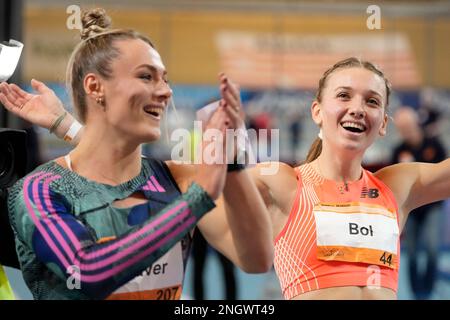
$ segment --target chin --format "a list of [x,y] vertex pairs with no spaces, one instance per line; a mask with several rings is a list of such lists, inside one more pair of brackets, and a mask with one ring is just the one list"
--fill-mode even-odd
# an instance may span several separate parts
[[152,130],[146,133],[143,139],[145,143],[152,142],[159,140],[161,137],[161,132],[158,128],[158,130]]
[[344,150],[352,152],[364,152],[367,148],[368,146],[360,142],[354,141],[346,141],[342,143],[341,146]]

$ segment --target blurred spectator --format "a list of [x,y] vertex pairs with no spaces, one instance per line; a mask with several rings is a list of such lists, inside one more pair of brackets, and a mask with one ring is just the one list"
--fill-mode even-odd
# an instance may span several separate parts
[[439,135],[441,127],[442,118],[442,114],[436,106],[435,107],[434,98],[435,94],[432,88],[424,88],[420,94],[420,103],[418,111],[420,124],[422,127],[426,136],[431,137],[435,137]]
[[291,157],[290,162],[294,164],[297,158],[296,154],[298,149],[299,149],[301,138],[302,125],[303,117],[298,113],[291,115],[289,122],[289,128],[291,147]]
[[[411,212],[405,230],[405,237],[409,262],[409,275],[411,287],[416,299],[428,299],[432,292],[436,276],[437,266],[437,258],[440,240],[440,223],[442,208],[442,202],[437,202],[416,209]],[[398,131],[403,141],[395,148],[392,158],[392,163],[407,162],[430,162],[434,163],[442,161],[446,158],[446,152],[440,141],[435,137],[426,137],[424,130],[420,126],[418,114],[412,109],[407,107],[400,107],[394,115],[394,121]],[[418,270],[419,244],[422,235],[425,247],[425,254],[427,262],[425,270],[421,272]]]

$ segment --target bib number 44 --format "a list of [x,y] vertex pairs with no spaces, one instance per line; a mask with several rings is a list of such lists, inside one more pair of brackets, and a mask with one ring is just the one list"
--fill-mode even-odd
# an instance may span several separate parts
[[392,264],[392,254],[387,252],[383,252],[383,253],[379,260],[385,265],[388,264],[390,267]]

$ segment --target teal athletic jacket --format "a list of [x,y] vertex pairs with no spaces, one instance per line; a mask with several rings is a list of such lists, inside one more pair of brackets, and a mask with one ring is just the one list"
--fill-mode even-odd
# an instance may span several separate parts
[[[16,248],[24,278],[35,299],[176,299],[180,297],[193,229],[199,219],[216,205],[199,185],[192,183],[186,193],[181,194],[165,162],[143,158],[141,174],[126,182],[116,186],[98,183],[87,179],[52,161],[41,166],[12,186],[8,200],[8,208],[16,242]],[[148,199],[146,203],[127,208],[118,208],[113,205],[113,201],[126,198],[139,191]]]

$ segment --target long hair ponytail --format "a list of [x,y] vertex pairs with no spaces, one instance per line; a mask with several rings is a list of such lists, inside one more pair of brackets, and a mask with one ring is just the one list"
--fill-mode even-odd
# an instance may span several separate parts
[[308,152],[305,162],[308,163],[312,162],[313,161],[318,158],[321,153],[322,149],[322,139],[320,139],[319,137],[315,139]]

